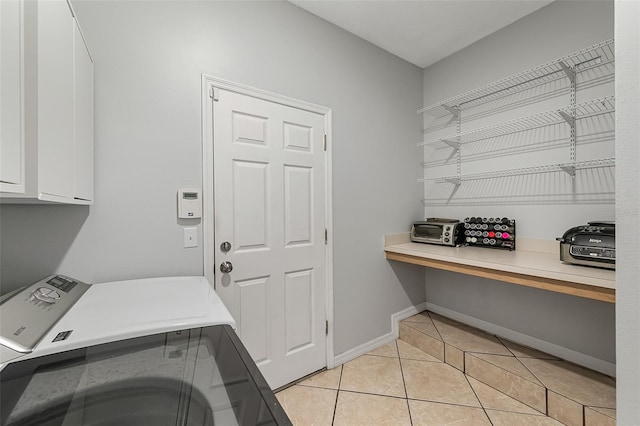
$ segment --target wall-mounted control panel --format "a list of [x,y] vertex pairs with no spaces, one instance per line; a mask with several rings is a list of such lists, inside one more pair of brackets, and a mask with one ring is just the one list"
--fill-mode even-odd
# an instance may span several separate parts
[[90,287],[89,285],[68,277],[60,275],[55,275],[44,279],[17,292],[11,297],[3,301],[1,306],[2,314],[2,321],[0,325],[0,344],[16,351],[26,353],[31,352],[49,330]]
[[178,190],[177,199],[178,197],[178,218],[183,219],[190,219],[201,218],[202,212],[201,194],[199,189],[182,188]]

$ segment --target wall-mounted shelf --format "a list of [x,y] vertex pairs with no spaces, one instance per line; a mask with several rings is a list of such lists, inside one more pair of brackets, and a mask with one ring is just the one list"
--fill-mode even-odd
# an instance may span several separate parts
[[[523,203],[528,195],[536,199],[544,199],[547,203],[588,202],[610,202],[615,185],[607,173],[604,179],[593,179],[590,173],[575,173],[579,170],[615,167],[615,159],[611,158],[614,133],[612,114],[616,112],[614,95],[602,96],[613,92],[614,66],[614,40],[607,40],[572,54],[432,105],[417,111],[433,118],[431,127],[423,130],[424,135],[433,134],[432,138],[418,143],[418,147],[430,148],[429,157],[422,164],[426,174],[417,182],[432,182],[437,185],[425,186],[425,207],[431,199],[438,205],[462,205],[482,203],[490,205],[491,201]],[[465,181],[481,181],[547,173],[545,178],[532,177],[462,185]],[[511,119],[520,111],[542,111],[507,121],[497,121],[507,113]],[[461,127],[480,118],[484,126],[463,132]],[[578,95],[598,98],[577,104]],[[555,178],[552,173],[568,174],[572,179]],[[514,164],[522,167],[503,170],[503,164]],[[505,161],[499,157],[514,156],[513,161]],[[447,134],[446,128],[455,126],[456,127]],[[578,147],[582,151],[580,157],[576,153]],[[544,111],[544,106],[556,109]],[[522,186],[516,190],[515,184]]]
[[435,118],[454,116],[461,110],[469,108],[517,93],[558,79],[567,77],[575,83],[575,73],[579,72],[614,61],[614,40],[610,39],[572,54],[495,82],[420,109],[418,113],[424,113]]
[[418,179],[418,182],[434,181],[436,183],[450,183],[458,186],[464,181],[488,179],[509,177],[533,174],[560,172],[564,172],[574,177],[576,170],[610,167],[615,165],[615,158],[605,158],[578,162],[574,162],[561,164],[545,165],[481,173],[452,176],[447,176]]
[[418,143],[417,147],[426,146],[433,146],[437,148],[448,147],[459,149],[460,144],[468,143],[525,131],[557,124],[565,122],[570,125],[574,125],[575,121],[608,113],[614,112],[615,108],[615,98],[614,95],[593,100],[575,106],[575,108],[570,107],[548,111],[538,114],[501,123],[454,135]]

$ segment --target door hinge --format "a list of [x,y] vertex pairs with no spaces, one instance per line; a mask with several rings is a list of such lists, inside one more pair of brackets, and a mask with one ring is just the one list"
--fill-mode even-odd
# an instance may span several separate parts
[[219,99],[219,89],[215,87],[211,87],[209,91],[209,97],[214,101],[218,101]]
[[325,321],[325,335],[328,335],[329,328],[328,321],[329,320]]
[[324,141],[323,143],[324,151],[327,151],[327,135],[324,135]]
[[325,228],[324,236],[325,240],[325,244],[329,243],[328,242],[328,230]]

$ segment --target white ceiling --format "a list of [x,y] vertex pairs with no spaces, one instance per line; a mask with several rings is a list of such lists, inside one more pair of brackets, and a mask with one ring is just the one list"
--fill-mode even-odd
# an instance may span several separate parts
[[424,68],[535,11],[549,4],[554,0],[380,0],[373,1],[351,0],[289,0],[289,2],[419,67]]

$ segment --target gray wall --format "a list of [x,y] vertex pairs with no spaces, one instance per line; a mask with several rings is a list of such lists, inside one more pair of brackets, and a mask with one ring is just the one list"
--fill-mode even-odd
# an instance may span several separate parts
[[[428,105],[553,60],[613,37],[614,33],[614,1],[557,1],[424,70],[424,104]],[[427,302],[498,325],[559,346],[611,363],[615,363],[615,305],[449,273],[428,271],[426,275]],[[524,205],[487,207],[465,206],[447,208],[426,206],[426,215],[464,218],[471,216],[494,217],[494,212],[517,219],[519,237],[553,240],[570,227],[582,224],[589,220],[614,219],[614,203],[593,205],[554,205],[540,206]]]
[[618,188],[616,196],[617,226],[620,231],[616,239],[618,259],[617,268],[617,301],[616,306],[617,338],[617,421],[619,425],[635,425],[640,423],[640,334],[640,316],[637,311],[640,304],[640,265],[638,261],[640,250],[640,242],[635,234],[640,224],[640,173],[638,169],[640,162],[640,126],[638,119],[640,112],[640,2],[631,2],[624,0],[616,0],[616,94],[616,176]]
[[203,274],[202,248],[182,249],[182,224],[176,220],[176,189],[202,185],[201,124],[201,74],[204,73],[333,108],[333,177],[335,354],[341,353],[390,332],[390,315],[425,300],[422,269],[411,265],[392,265],[383,259],[383,234],[407,231],[410,222],[421,217],[420,188],[415,181],[420,169],[414,145],[420,134],[420,118],[414,113],[421,106],[421,70],[285,2],[78,1],[73,3],[95,62],[95,204],[90,208],[55,206],[0,206],[2,239],[2,292],[56,271],[93,283],[134,277]]

